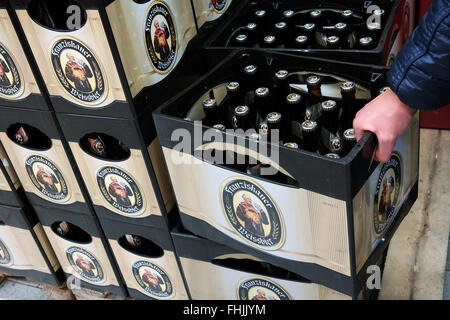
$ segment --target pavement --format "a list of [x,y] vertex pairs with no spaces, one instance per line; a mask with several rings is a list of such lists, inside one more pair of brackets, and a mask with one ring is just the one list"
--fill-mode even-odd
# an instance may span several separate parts
[[[386,261],[379,299],[384,300],[450,300],[450,201],[450,153],[448,149],[450,142],[450,131],[441,130],[421,129],[419,184],[419,197],[408,215],[404,220],[391,241]],[[0,286],[0,299],[50,300],[54,298],[51,292],[38,283],[27,281],[23,279],[7,278]]]

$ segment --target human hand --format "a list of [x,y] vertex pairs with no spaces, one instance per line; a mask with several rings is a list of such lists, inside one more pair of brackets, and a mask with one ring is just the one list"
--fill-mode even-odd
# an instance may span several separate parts
[[353,126],[355,130],[357,141],[361,139],[365,131],[373,132],[377,136],[378,142],[378,148],[375,159],[381,162],[386,162],[390,159],[394,145],[399,136],[405,131],[414,115],[417,110],[409,107],[400,101],[396,94],[392,90],[388,90],[364,106],[362,109],[358,111],[353,122]]

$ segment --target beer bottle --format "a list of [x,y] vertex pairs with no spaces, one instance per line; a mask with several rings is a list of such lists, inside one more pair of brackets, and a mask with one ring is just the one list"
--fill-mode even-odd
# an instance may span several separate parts
[[87,138],[89,144],[90,150],[92,153],[102,158],[106,158],[106,154],[105,145],[103,141],[99,135],[94,135],[92,136]]
[[354,12],[350,9],[346,9],[341,11],[341,17],[345,20],[347,21],[352,19],[354,15]]
[[306,49],[308,46],[308,36],[304,35],[300,35],[295,38],[295,40],[294,47],[298,49]]
[[256,10],[254,16],[254,20],[261,28],[259,29],[263,30],[267,30],[269,26],[269,22],[270,20],[268,14],[266,10]]
[[309,45],[313,46],[317,41],[316,40],[316,31],[317,25],[313,23],[307,23],[302,26],[301,25],[302,32],[306,37],[307,35]]
[[289,35],[288,30],[288,26],[286,22],[282,21],[275,24],[275,35],[278,45],[283,45],[287,46],[288,38]]
[[258,129],[260,141],[269,141],[269,127],[266,121],[261,121]]
[[275,74],[274,78],[276,87],[277,100],[283,99],[285,97],[291,92],[290,84],[288,78],[290,73],[286,70],[278,70]]
[[27,133],[23,127],[22,125],[17,131],[15,134],[15,140],[19,145],[26,146],[29,140],[29,137]]
[[295,142],[285,142],[283,146],[288,148],[291,149],[297,150],[299,149],[299,145]]
[[330,134],[328,140],[328,144],[327,149],[332,153],[338,154],[339,155],[343,153],[343,150],[344,144],[340,138],[333,134]]
[[319,127],[317,122],[309,120],[305,120],[302,124],[303,147],[304,150],[309,151],[315,153],[322,149],[321,148],[321,147],[319,135]]
[[54,225],[52,227],[53,231],[55,231],[57,235],[67,240],[72,242],[83,243],[88,243],[92,240],[90,235],[78,227],[69,223],[65,221],[60,221],[62,222],[57,222],[56,229]]
[[231,82],[229,84],[228,82],[226,89],[227,91],[228,105],[232,111],[235,107],[239,105],[244,101],[244,97],[243,97],[239,82]]
[[365,50],[373,48],[374,42],[372,37],[368,36],[367,36],[359,39],[359,48],[361,49],[365,49]]
[[254,109],[256,110],[260,117],[264,118],[264,114],[265,116],[269,111],[271,107],[271,101],[270,92],[269,88],[265,87],[260,87],[255,90],[254,97],[254,103],[255,107]]
[[277,45],[277,39],[275,35],[266,35],[265,37],[264,35],[263,41],[261,45],[261,47],[266,48],[275,48]]
[[222,132],[226,130],[226,126],[222,124],[218,123],[219,124],[216,124],[212,126],[214,129]]
[[335,134],[338,132],[339,128],[339,117],[340,109],[337,104],[336,101],[332,100],[329,100],[322,102],[321,106],[322,110],[321,123],[322,127],[326,129],[331,133]]
[[390,89],[391,88],[387,86],[385,87],[384,87],[379,90],[379,94],[383,94],[384,93]]
[[296,28],[296,24],[293,18],[295,14],[295,11],[291,10],[288,9],[288,10],[283,11],[282,17],[282,21],[287,23],[287,27],[288,29],[287,33],[290,34],[296,33],[295,32]]
[[245,131],[253,127],[252,124],[250,117],[250,109],[249,107],[244,105],[245,106],[237,106],[234,111],[234,115],[233,120],[235,129],[242,129]]
[[320,102],[322,98],[321,87],[321,80],[320,76],[316,75],[311,75],[306,79],[308,91],[308,100],[309,106],[315,105],[316,104]]
[[286,110],[282,113],[286,115],[286,119],[285,124],[288,129],[292,128],[291,127],[292,121],[297,121],[301,123],[305,120],[305,106],[303,103],[303,99],[301,95],[297,93],[292,93],[286,96]]
[[340,44],[340,38],[337,36],[328,36],[326,40],[326,44],[327,48],[331,49],[335,49],[339,48]]
[[335,25],[335,29],[337,33],[338,38],[339,36],[341,46],[346,47],[348,44],[348,39],[350,31],[347,23],[341,22],[340,22]]
[[373,22],[367,25],[367,27],[368,33],[371,38],[375,40],[376,39],[378,38],[378,34],[380,33],[381,27],[380,23],[376,22]]
[[69,226],[67,222],[63,221],[64,222],[60,222],[56,229],[57,233],[62,237],[64,237],[68,234],[70,230]]
[[250,46],[249,43],[248,35],[245,33],[238,33],[234,38],[234,46],[241,47],[248,47]]
[[220,121],[220,111],[218,106],[216,100],[212,98],[209,98],[203,101],[203,110],[205,114],[205,116],[204,121],[205,125],[212,125]]
[[354,129],[352,128],[348,128],[350,129],[346,129],[343,134],[344,146],[343,151],[343,155],[347,155],[352,149],[356,144],[356,134]]
[[119,239],[119,244],[126,249],[132,253],[149,257],[160,257],[164,254],[164,250],[160,247],[151,241],[145,238],[140,236],[127,234]]
[[125,235],[126,239],[128,244],[132,247],[138,248],[142,246],[142,240],[139,236],[133,235],[127,235],[129,234]]
[[324,14],[321,10],[315,9],[317,10],[312,10],[309,15],[312,20],[314,24],[319,25],[324,25],[326,24]]
[[330,159],[340,159],[340,156],[338,154],[334,153],[329,153],[324,156]]
[[247,24],[245,30],[246,28],[248,38],[247,41],[249,47],[252,47],[258,42],[259,38],[259,28],[258,24],[254,22],[251,22]]
[[271,112],[266,116],[266,120],[269,131],[269,136],[271,137],[275,130],[278,130],[279,134],[279,140],[282,141],[284,140],[284,130],[282,130],[282,115],[278,112]]
[[258,83],[258,75],[257,77],[258,71],[258,67],[255,65],[248,65],[243,69],[244,73],[242,81],[242,90],[245,92],[252,90],[255,88],[255,83]]
[[353,127],[353,119],[355,118],[357,110],[356,109],[355,99],[356,97],[356,84],[350,81],[345,82],[341,83],[340,88],[341,89],[343,114],[342,119],[342,129]]

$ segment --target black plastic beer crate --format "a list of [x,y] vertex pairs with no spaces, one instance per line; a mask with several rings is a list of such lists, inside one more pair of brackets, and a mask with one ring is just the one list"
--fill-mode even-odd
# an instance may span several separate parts
[[[225,54],[222,50],[227,49],[264,47],[286,53],[315,56],[331,59],[364,63],[390,65],[402,45],[406,41],[413,29],[415,13],[414,1],[398,0],[381,0],[367,1],[353,0],[339,1],[335,0],[307,1],[284,0],[279,1],[259,0],[249,0],[240,2],[238,7],[233,10],[233,14],[213,29],[205,43],[205,48],[213,50],[217,57],[211,56],[212,63],[216,63]],[[280,32],[276,34],[275,23],[287,23],[287,33],[282,37],[287,37],[289,41],[285,44],[263,45],[263,36],[282,36]],[[365,31],[367,23],[375,21],[369,18],[377,7],[385,11],[381,16],[381,29],[372,35],[369,31]],[[345,23],[351,32],[340,36],[340,47],[330,47],[325,40],[327,36],[339,36],[340,32],[335,29],[338,23]],[[246,29],[247,23],[256,23],[258,35],[257,45],[253,39],[255,36]],[[365,47],[359,46],[359,39],[370,35],[374,40],[370,46]],[[306,35],[308,39],[307,45],[297,45],[295,41],[299,35]],[[247,45],[234,40],[240,34],[248,36],[247,41],[253,41]],[[341,16],[342,10],[353,10],[353,17],[347,19]],[[265,11],[267,17],[259,20],[254,14],[259,11]],[[305,24],[315,24],[315,30],[311,32],[305,29]],[[315,18],[310,16],[311,12],[321,10],[321,17]],[[285,16],[286,10],[291,12]],[[346,45],[341,45],[345,41]]]
[[[158,227],[168,229],[178,220],[175,198],[161,149],[153,122],[151,112],[148,112],[137,120],[106,117],[98,117],[70,114],[57,114],[58,119],[76,161],[98,217],[127,223]],[[96,143],[100,143],[105,156],[94,152],[93,147]]]
[[[199,237],[185,230],[182,226],[178,226],[171,232],[193,300],[200,300],[328,300],[350,300],[352,297],[321,285],[314,283],[303,277],[263,261],[253,256],[214,241]],[[378,294],[377,290],[364,287],[356,298],[362,300],[375,300]],[[374,264],[379,267],[382,274],[386,255],[382,255]],[[212,276],[216,281],[208,281]]]
[[163,229],[135,224],[121,222],[105,219],[100,219],[101,224],[122,274],[124,278],[124,282],[131,297],[139,299],[152,300],[186,300],[190,298],[185,284],[183,275],[180,269],[178,260],[170,234],[167,229]]
[[[70,286],[77,288],[82,287],[90,288],[96,290],[113,293],[122,296],[127,296],[127,292],[123,282],[123,279],[111,249],[97,218],[92,216],[79,214],[59,209],[34,206],[34,209],[45,233],[46,234]],[[62,231],[67,233],[61,235]]]
[[138,117],[144,110],[154,109],[172,95],[176,93],[201,74],[200,56],[194,52],[199,45],[194,45],[195,37],[197,33],[190,0],[146,1],[121,0],[111,1],[84,0],[72,1],[65,0],[57,1],[20,0],[10,1],[15,17],[15,29],[26,36],[22,41],[29,46],[47,88],[54,110],[59,113],[72,113],[102,116],[110,116],[129,119]]
[[31,207],[15,207],[0,205],[0,271],[2,271],[26,277],[33,280],[57,286],[61,285],[64,279],[64,274],[57,258],[46,236],[40,223]]
[[[239,81],[245,65],[255,64],[260,72],[258,83],[251,83],[255,89],[266,82],[269,87],[273,74],[280,69],[288,70],[295,82],[290,86],[301,92],[307,75],[316,74],[327,80],[322,85],[323,99],[334,99],[340,104],[339,82],[351,80],[356,84],[356,97],[359,107],[378,95],[381,88],[385,86],[387,68],[380,66],[363,65],[256,50],[240,50],[234,52],[197,82],[154,112],[155,123],[174,189],[183,226],[195,234],[228,246],[298,274],[314,282],[354,297],[358,294],[363,284],[367,267],[380,257],[403,218],[417,198],[419,125],[417,115],[396,143],[392,157],[386,164],[373,160],[377,137],[371,133],[366,133],[347,155],[338,159],[331,159],[319,154],[280,146],[278,142],[255,141],[241,132],[212,130],[200,122],[205,116],[202,106],[203,101],[213,94],[219,105],[227,104],[226,85],[232,81]],[[255,175],[238,167],[214,162],[213,152],[228,152],[245,155],[279,171],[275,176]],[[253,220],[242,215],[242,208],[251,205],[261,218]],[[223,125],[232,119],[223,119]]]

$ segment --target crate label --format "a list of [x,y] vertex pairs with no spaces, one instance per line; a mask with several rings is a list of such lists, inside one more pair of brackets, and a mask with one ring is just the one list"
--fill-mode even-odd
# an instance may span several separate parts
[[96,284],[101,283],[105,281],[105,275],[102,266],[94,255],[88,251],[82,248],[75,246],[71,246],[65,250],[66,255],[67,259],[75,272],[80,275],[82,279],[87,281],[87,282]]
[[0,265],[3,266],[8,266],[12,264],[13,264],[12,256],[11,255],[8,249],[2,240],[1,238],[0,241]]
[[21,96],[24,90],[23,78],[20,70],[17,66],[15,60],[2,43],[0,43],[0,97],[8,99],[14,99]]
[[164,269],[155,264],[148,261],[141,260],[133,263],[132,266],[132,272],[134,277],[136,281],[143,290],[150,296],[156,299],[171,299],[175,294],[174,288],[171,280],[169,276]]
[[252,277],[241,280],[238,285],[238,299],[241,300],[293,300],[292,298],[286,290],[278,284],[266,278],[262,277]]
[[107,80],[101,64],[91,49],[90,49],[82,42],[74,38],[65,36],[54,41],[51,47],[50,54],[50,58],[55,75],[63,89],[76,100],[81,104],[93,106],[101,103],[106,99],[108,92]]
[[279,248],[284,244],[285,236],[285,229],[282,215],[277,205],[263,188],[254,181],[246,177],[231,177],[223,182],[220,188],[222,210],[231,226],[242,238],[253,246],[266,250],[275,250]]

